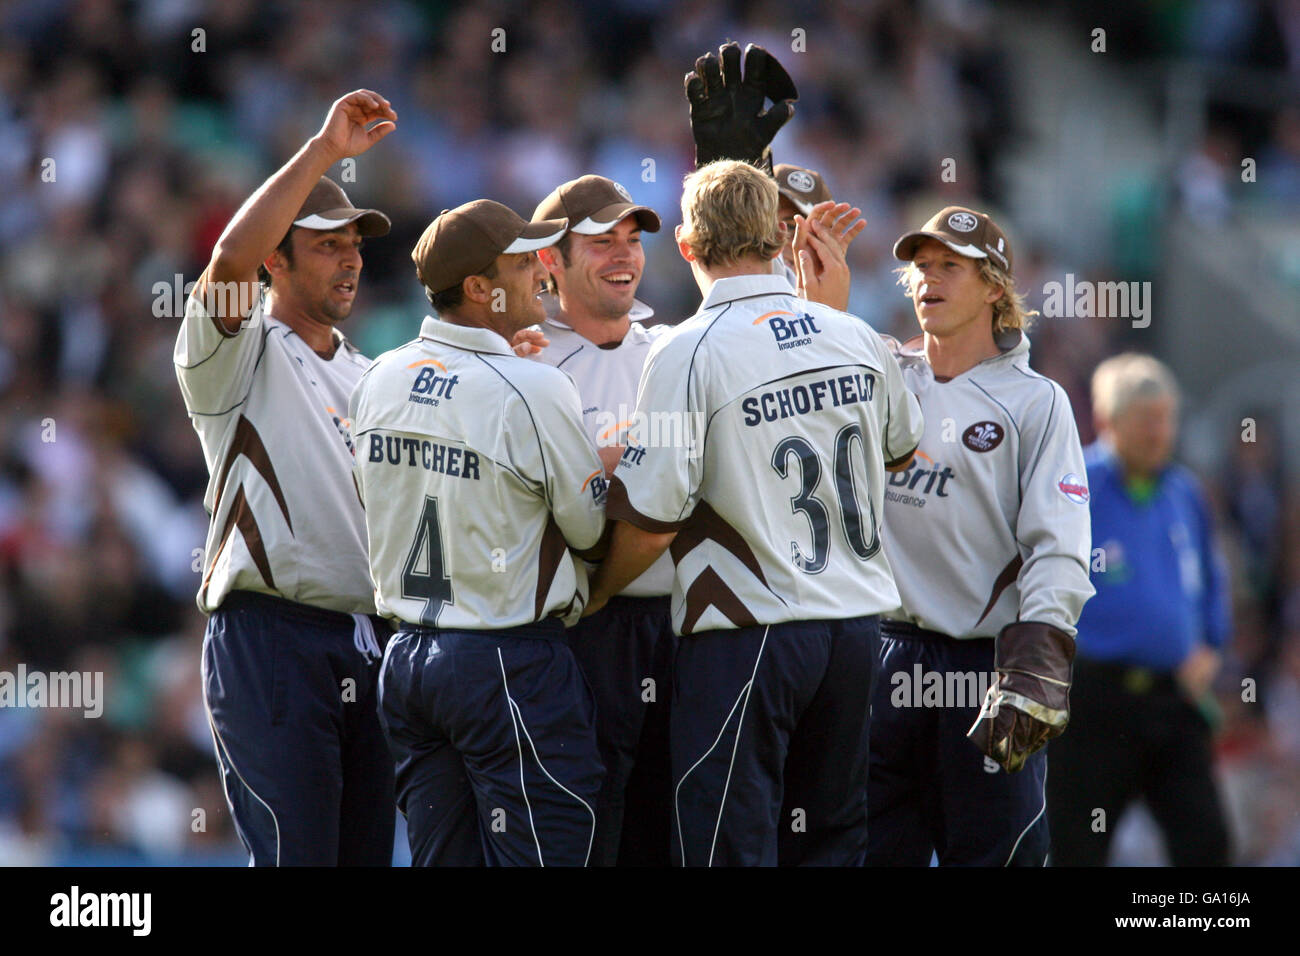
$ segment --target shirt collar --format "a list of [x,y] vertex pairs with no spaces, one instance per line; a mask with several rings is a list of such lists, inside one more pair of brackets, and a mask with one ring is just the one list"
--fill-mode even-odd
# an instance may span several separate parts
[[472,351],[511,355],[515,354],[502,337],[495,332],[484,328],[455,325],[427,314],[421,325],[420,338],[437,341],[454,347]]
[[784,275],[765,274],[748,274],[718,279],[713,284],[701,306],[702,311],[733,301],[754,296],[773,294],[796,295],[795,289]]

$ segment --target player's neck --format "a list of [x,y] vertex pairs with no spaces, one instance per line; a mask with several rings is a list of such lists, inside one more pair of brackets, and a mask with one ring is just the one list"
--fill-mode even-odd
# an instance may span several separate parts
[[691,260],[692,270],[703,297],[707,298],[714,284],[720,279],[753,275],[772,275],[772,261],[762,259],[757,256],[748,256],[735,262],[718,264],[706,267],[697,260]]
[[486,308],[478,307],[467,301],[455,310],[445,310],[437,316],[443,321],[460,327],[483,329],[498,334],[509,346],[520,327],[517,321],[501,313],[496,313]]
[[291,328],[313,351],[322,356],[332,356],[336,346],[335,332],[333,324],[314,317],[293,301],[277,297],[273,288],[268,294],[266,309],[267,313]]
[[626,336],[630,328],[630,314],[625,314],[619,317],[611,318],[585,310],[578,304],[562,299],[560,309],[556,317],[580,335],[597,346],[621,342]]
[[926,357],[936,378],[946,380],[960,375],[982,362],[1001,353],[993,337],[991,323],[973,322],[955,334],[940,337],[929,333],[924,333],[924,349]]

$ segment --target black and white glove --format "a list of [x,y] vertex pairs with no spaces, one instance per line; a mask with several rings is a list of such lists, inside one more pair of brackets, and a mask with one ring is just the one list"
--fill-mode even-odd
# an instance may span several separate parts
[[1020,771],[1028,757],[1064,731],[1069,719],[1068,693],[1070,689],[1075,642],[1067,633],[1048,624],[1035,622],[1015,622],[1004,627],[996,639],[994,664],[999,676],[988,690],[979,715],[967,735],[983,752],[1009,772]]
[[[794,114],[794,102],[798,97],[794,83],[779,62],[762,47],[750,44],[745,48],[743,80],[740,49],[737,43],[729,42],[720,47],[718,54],[708,53],[696,59],[695,70],[685,76],[685,92],[690,105],[690,121],[695,144],[696,168],[720,159],[733,159],[750,163],[773,173],[770,144],[778,131]],[[772,100],[773,106],[764,110],[765,99]]]

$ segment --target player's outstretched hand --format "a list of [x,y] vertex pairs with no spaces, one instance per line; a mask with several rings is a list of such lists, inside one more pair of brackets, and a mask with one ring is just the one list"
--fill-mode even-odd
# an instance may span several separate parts
[[799,294],[806,299],[842,310],[847,310],[852,273],[846,261],[846,252],[853,241],[866,228],[866,221],[860,218],[861,210],[848,204],[826,201],[813,207],[808,217],[795,215],[796,230],[792,245],[795,257]]
[[1064,731],[1069,719],[1068,697],[1075,646],[1073,638],[1051,625],[1035,622],[1015,622],[1003,628],[995,642],[995,665],[998,677],[988,691],[979,715],[967,735],[983,753],[1011,773],[1022,769],[1028,757]]
[[525,358],[540,352],[549,345],[549,341],[540,329],[530,328],[525,328],[516,333],[511,342],[511,347],[517,356]]
[[[794,83],[779,62],[762,47],[750,43],[744,50],[743,75],[739,45],[729,41],[721,46],[717,55],[710,52],[697,58],[694,70],[685,76],[685,91],[690,107],[690,121],[695,144],[697,168],[715,160],[732,159],[752,163],[772,173],[770,143],[778,131],[794,114],[794,103],[798,96]],[[773,106],[764,110],[765,99],[772,100]]]
[[394,130],[397,116],[389,101],[373,91],[360,89],[347,94],[334,102],[321,129],[316,137],[337,160],[361,154]]

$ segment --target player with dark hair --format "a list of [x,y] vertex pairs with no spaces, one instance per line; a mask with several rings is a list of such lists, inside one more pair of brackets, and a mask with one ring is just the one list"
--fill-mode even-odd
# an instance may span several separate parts
[[[653,312],[636,298],[645,263],[641,233],[659,231],[660,219],[653,209],[635,203],[625,187],[602,176],[586,175],[559,186],[536,207],[533,220],[568,219],[569,227],[560,243],[537,252],[549,275],[551,313],[539,328],[549,343],[536,357],[572,376],[582,401],[584,426],[610,476],[624,450],[642,368],[653,342],[671,327],[641,325]],[[596,697],[596,728],[606,775],[598,805],[594,865],[668,865],[670,798],[667,733],[671,689],[670,664],[677,648],[669,614],[672,562],[666,554],[599,612],[570,628],[569,640]]]
[[362,512],[352,481],[352,440],[346,415],[347,398],[369,363],[336,328],[351,313],[361,270],[362,238],[387,234],[390,222],[380,211],[354,208],[341,188],[323,174],[336,162],[364,152],[394,129],[396,117],[387,99],[359,89],[335,101],[319,133],[250,197],[227,226],[189,300],[174,352],[177,377],[211,475],[204,504],[211,517],[198,604],[209,615],[202,660],[204,694],[223,782],[238,833],[255,865],[389,864],[393,855],[393,773],[377,718],[375,690],[384,626],[374,614]]
[[595,807],[603,774],[593,726],[593,699],[566,639],[565,625],[575,622],[588,597],[584,558],[600,557],[604,524],[605,471],[583,427],[578,391],[564,372],[514,355],[509,344],[518,332],[544,318],[539,296],[545,272],[535,252],[557,242],[569,226],[564,218],[530,223],[497,202],[478,200],[442,213],[425,231],[412,254],[418,275],[439,315],[425,317],[417,339],[376,359],[352,395],[358,492],[364,501],[378,611],[401,625],[387,647],[380,682],[380,717],[397,765],[398,803],[407,821],[415,865],[585,865],[593,854]]

